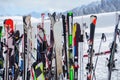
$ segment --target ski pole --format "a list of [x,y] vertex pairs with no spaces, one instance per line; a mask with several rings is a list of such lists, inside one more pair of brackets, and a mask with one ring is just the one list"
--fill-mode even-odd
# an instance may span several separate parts
[[[101,46],[103,41],[105,42],[106,41],[106,37],[104,33],[102,33],[102,35],[99,47],[98,51],[99,55],[100,53]],[[95,62],[95,65],[93,71],[93,75],[95,79],[96,80],[95,72],[98,60],[98,54]],[[93,76],[92,79],[93,80]]]

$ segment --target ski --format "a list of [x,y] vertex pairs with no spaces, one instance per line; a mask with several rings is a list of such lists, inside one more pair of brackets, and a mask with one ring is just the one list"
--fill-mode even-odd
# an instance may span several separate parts
[[27,80],[27,64],[26,66],[27,62],[27,60],[28,56],[27,58],[28,52],[28,34],[27,36],[28,32],[28,29],[30,26],[31,21],[30,23],[31,16],[30,15],[28,16],[23,16],[23,26],[24,40],[23,47],[24,47],[23,60],[24,60],[23,65],[24,66],[23,69],[23,79],[26,80]]
[[[30,80],[30,70],[31,70],[32,63],[35,61],[33,56],[33,40],[32,39],[33,39],[33,33],[32,33],[33,32],[33,28],[31,24],[31,18],[29,19],[29,25],[27,29],[27,40],[28,42],[27,42],[27,46],[29,47],[27,49],[28,50],[28,53],[27,53],[27,80]],[[31,17],[31,16],[30,16]]]
[[78,80],[82,80],[83,78],[83,73],[84,75],[83,68],[83,60],[84,46],[84,26],[85,28],[84,24],[81,28],[80,26],[80,30],[81,30],[79,35],[78,48],[78,67],[79,65],[78,72]]
[[44,27],[44,23],[45,13],[43,13],[41,15],[42,21],[42,25],[41,25],[43,29]]
[[18,30],[14,31],[14,33],[10,36],[13,38],[14,52],[14,66],[12,68],[12,75],[15,80],[18,79],[19,73],[19,45],[22,39],[23,35],[20,36],[20,32],[21,31]]
[[111,77],[113,68],[115,67],[115,58],[114,60],[116,49],[116,45],[117,47],[116,40],[117,36],[119,32],[118,33],[119,29],[118,28],[120,19],[120,15],[116,16],[118,17],[117,24],[116,24],[114,32],[114,36],[112,44],[110,50],[110,55],[108,61],[108,80],[112,80]]
[[[4,79],[7,80],[8,80],[8,75],[9,77],[8,70],[8,66],[9,60],[9,56],[10,55],[6,54],[6,58],[5,67],[5,72]],[[4,23],[6,37],[4,40],[4,43],[8,44],[7,43],[7,38],[8,36],[6,26],[6,20],[8,19],[5,19],[3,25]]]
[[70,12],[68,13],[67,14],[67,19],[68,33],[68,50],[69,64],[69,68],[68,66],[69,72],[69,79],[72,80],[74,79],[74,74],[73,63],[74,65],[73,60],[73,56],[72,43],[73,42],[72,39],[73,39],[72,36],[73,22],[73,14],[74,13]]
[[68,65],[67,60],[68,62],[67,55],[67,41],[66,37],[67,39],[66,32],[66,26],[65,17],[66,16],[62,15],[62,19],[63,29],[63,36],[62,34],[64,41],[62,51],[62,59],[63,57],[62,64],[63,62],[62,66],[64,78],[64,80],[67,80],[68,78]]
[[[54,26],[56,22],[56,12],[54,12],[51,16],[50,12],[48,15],[50,19],[50,48],[48,56],[48,58],[49,62],[48,60],[49,65],[48,69],[49,69],[51,73],[52,71],[52,74],[49,74],[53,76],[49,79],[55,79],[56,80],[57,78],[57,62],[56,55],[56,51],[54,43],[55,43],[54,37],[54,33],[53,29],[54,31]],[[53,60],[52,57],[52,56],[54,56]],[[53,63],[53,62],[54,62],[55,63]],[[54,64],[54,67],[53,65]],[[50,69],[51,69],[52,70],[50,70]],[[53,72],[54,72],[55,73],[53,73]]]
[[[6,41],[5,42],[8,47],[5,53],[6,53],[6,65],[5,70],[6,68],[5,73],[5,80],[12,79],[14,79],[14,73],[12,72],[15,72],[11,70],[13,70],[12,67],[14,67],[14,51],[13,38],[10,36],[14,34],[14,21],[11,19],[7,19],[4,21],[4,25],[6,33]],[[11,75],[8,74],[11,73]],[[9,64],[9,65],[8,66],[8,64]]]
[[0,26],[0,79],[3,80],[4,80],[4,62],[3,51],[3,47],[2,38],[2,34],[3,26]]
[[[36,79],[39,79],[44,80],[45,78],[45,76],[46,72],[45,74],[46,64],[46,57],[45,56],[47,52],[47,44],[46,39],[45,32],[42,26],[40,25],[42,24],[38,24],[37,27],[37,57],[36,64],[34,68],[35,72],[35,75]],[[41,69],[39,69],[36,71],[37,68],[36,68],[38,64],[41,64],[37,67],[41,67]],[[39,73],[40,70],[41,70],[43,72]],[[40,75],[36,75],[38,72],[39,74]]]
[[78,44],[81,32],[79,23],[75,23],[73,27],[73,46],[74,60],[74,80],[78,80],[78,67],[79,69],[78,60]]
[[93,50],[94,40],[95,29],[97,17],[98,16],[92,15],[90,17],[92,21],[90,25],[90,38],[88,44],[89,42],[89,46],[88,53],[89,51],[88,56],[88,62],[86,68],[88,70],[87,75],[87,80],[92,80],[93,72],[93,54],[94,54]]

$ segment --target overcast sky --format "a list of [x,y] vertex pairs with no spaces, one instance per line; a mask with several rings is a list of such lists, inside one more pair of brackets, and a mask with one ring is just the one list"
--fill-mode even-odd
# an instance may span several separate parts
[[51,11],[51,12],[55,11],[59,12],[72,9],[73,8],[83,5],[86,5],[94,1],[100,1],[98,0],[0,0],[0,16],[1,14],[4,15],[10,14],[11,15],[22,14],[26,14],[32,12],[40,12]]

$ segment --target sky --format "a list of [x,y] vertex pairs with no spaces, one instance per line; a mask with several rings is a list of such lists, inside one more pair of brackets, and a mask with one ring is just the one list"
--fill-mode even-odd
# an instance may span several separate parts
[[98,0],[0,0],[0,15],[16,15],[20,14],[21,15],[33,12],[41,12],[39,13],[44,12],[48,12],[46,11],[55,12],[53,11],[61,12],[72,9],[79,6],[84,5],[86,5],[94,1],[100,1]]

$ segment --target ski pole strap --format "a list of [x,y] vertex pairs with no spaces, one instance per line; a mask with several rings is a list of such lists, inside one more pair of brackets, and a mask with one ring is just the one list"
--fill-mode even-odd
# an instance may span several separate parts
[[103,32],[102,34],[101,41],[102,39],[105,43],[106,41],[106,36]]

